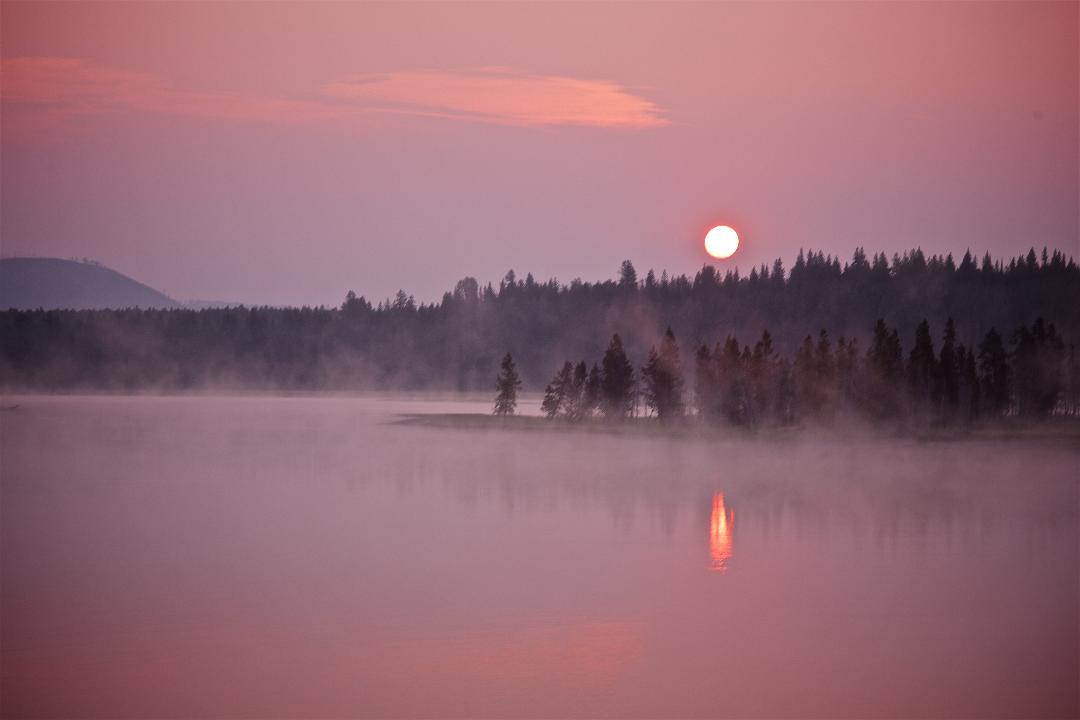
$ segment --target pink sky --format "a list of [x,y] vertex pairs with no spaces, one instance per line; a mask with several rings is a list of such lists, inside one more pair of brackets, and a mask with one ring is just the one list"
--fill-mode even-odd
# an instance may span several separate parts
[[849,256],[857,245],[890,254],[917,245],[931,252],[1014,254],[1045,245],[1080,255],[1078,3],[353,4],[221,3],[5,4],[1,6],[0,251],[10,254],[91,257],[177,297],[296,304],[339,303],[348,288],[378,300],[400,288],[431,301],[465,274],[496,282],[508,269],[564,280],[610,278],[624,257],[644,269],[693,272],[706,261],[701,238],[710,224],[733,224],[745,239],[739,254],[718,266],[748,268],[781,255],[789,265],[801,246]]

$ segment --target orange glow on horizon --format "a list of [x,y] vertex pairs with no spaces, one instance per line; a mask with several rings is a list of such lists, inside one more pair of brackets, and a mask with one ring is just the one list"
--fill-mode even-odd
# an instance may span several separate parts
[[713,498],[713,506],[710,524],[710,541],[711,569],[720,572],[726,571],[728,562],[733,554],[733,532],[734,512],[726,508],[723,493],[716,493]]

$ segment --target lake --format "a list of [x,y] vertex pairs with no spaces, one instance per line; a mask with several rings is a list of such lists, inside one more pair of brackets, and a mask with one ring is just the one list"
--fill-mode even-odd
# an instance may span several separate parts
[[6,396],[0,416],[0,633],[4,717],[561,717],[1065,717],[1080,714],[1080,446],[1048,440],[926,442],[808,434],[778,440],[729,435],[689,438],[554,431],[443,429],[396,422],[403,413],[489,412],[490,401],[378,397],[140,397]]

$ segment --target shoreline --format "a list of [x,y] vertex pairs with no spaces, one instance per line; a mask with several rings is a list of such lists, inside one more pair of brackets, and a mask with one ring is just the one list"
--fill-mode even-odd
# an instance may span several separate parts
[[831,424],[809,425],[744,427],[725,424],[705,425],[691,417],[665,425],[655,418],[629,418],[615,424],[596,417],[574,422],[566,419],[518,415],[502,417],[489,414],[469,413],[418,414],[401,414],[392,424],[419,427],[467,431],[479,430],[498,431],[579,433],[585,435],[628,435],[692,440],[699,439],[733,439],[775,441],[793,441],[817,436],[835,438],[860,439],[896,439],[920,442],[1005,441],[1035,440],[1057,442],[1073,445],[1080,451],[1080,417],[1063,417],[1030,422],[1012,418],[1002,422],[957,426],[913,428],[899,424],[877,425],[855,421],[839,421]]

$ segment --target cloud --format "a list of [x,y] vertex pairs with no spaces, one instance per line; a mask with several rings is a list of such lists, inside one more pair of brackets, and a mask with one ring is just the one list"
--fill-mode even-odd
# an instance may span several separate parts
[[463,73],[427,72],[398,72],[328,84],[317,94],[303,100],[244,93],[183,90],[152,74],[108,68],[83,59],[44,57],[0,59],[0,94],[7,133],[47,129],[79,117],[116,113],[149,113],[240,122],[303,125],[330,122],[355,123],[366,114],[403,114],[531,127],[569,125],[609,128],[649,128],[667,124],[656,105],[610,82],[582,80],[567,77],[526,75],[503,68],[489,68]]
[[425,115],[529,127],[556,125],[571,125],[616,128],[647,128],[669,124],[655,104],[611,82],[517,73],[503,68],[489,68],[470,72],[397,72],[329,84],[324,89],[329,96],[378,111]]

